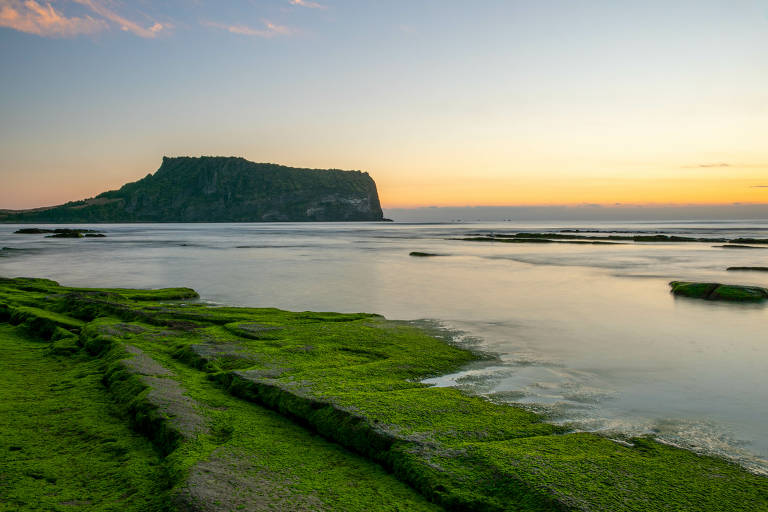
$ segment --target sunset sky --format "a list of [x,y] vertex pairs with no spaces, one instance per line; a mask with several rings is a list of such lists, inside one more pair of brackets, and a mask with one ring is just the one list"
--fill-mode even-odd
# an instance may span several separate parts
[[140,178],[159,167],[163,155],[230,155],[300,167],[358,169],[370,172],[377,182],[384,207],[504,205],[768,203],[768,1],[731,1],[371,0],[173,0],[155,3],[149,0],[0,0],[0,208],[31,208],[88,197]]

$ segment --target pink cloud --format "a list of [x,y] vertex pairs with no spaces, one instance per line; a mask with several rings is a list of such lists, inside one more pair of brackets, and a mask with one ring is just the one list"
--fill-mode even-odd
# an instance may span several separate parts
[[59,12],[49,3],[41,4],[34,0],[0,0],[0,26],[9,28],[23,32],[45,37],[71,37],[84,34],[92,34],[107,29],[109,25],[103,20],[95,19],[90,16],[78,17],[68,17]]
[[252,36],[266,38],[270,38],[278,36],[286,36],[295,33],[295,29],[285,26],[275,24],[266,20],[262,20],[263,28],[254,28],[243,24],[229,25],[221,23],[209,21],[202,22],[203,25],[210,27],[228,31],[228,32],[239,35]]
[[91,34],[109,29],[113,24],[140,37],[151,38],[170,26],[156,22],[146,28],[118,14],[108,7],[104,0],[70,0],[87,8],[93,14],[80,17],[66,15],[54,7],[55,0],[41,3],[35,0],[0,0],[0,26],[45,37],[72,37],[85,34]]
[[321,9],[326,9],[327,6],[320,4],[316,2],[305,0],[290,0],[289,4],[303,7]]
[[153,38],[166,27],[159,23],[154,23],[150,28],[145,28],[130,20],[126,19],[107,7],[102,1],[96,0],[72,0],[75,2],[85,6],[100,16],[120,26],[121,30],[130,32],[140,37],[147,38]]

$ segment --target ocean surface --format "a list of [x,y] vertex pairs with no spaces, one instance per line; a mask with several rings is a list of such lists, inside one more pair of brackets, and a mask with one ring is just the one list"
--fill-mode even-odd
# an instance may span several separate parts
[[[668,284],[670,280],[704,280],[768,287],[768,272],[725,272],[728,266],[768,266],[768,249],[725,249],[714,243],[630,243],[619,245],[524,244],[482,243],[450,240],[467,234],[576,229],[626,233],[661,233],[700,237],[768,237],[768,221],[632,223],[547,222],[543,223],[414,224],[382,223],[302,224],[149,224],[82,226],[103,230],[108,238],[48,239],[41,235],[13,235],[18,226],[0,224],[0,275],[42,277],[72,286],[156,287],[189,286],[199,291],[203,301],[226,305],[273,306],[286,309],[378,313],[392,319],[419,320],[419,324],[444,330],[457,343],[499,355],[495,360],[472,364],[458,373],[428,380],[432,384],[457,386],[499,401],[520,404],[548,415],[551,421],[569,424],[575,430],[600,431],[614,437],[650,433],[665,442],[731,458],[754,472],[768,474],[768,305],[708,302],[671,296]],[[408,256],[411,251],[437,252],[441,257],[419,258]]]

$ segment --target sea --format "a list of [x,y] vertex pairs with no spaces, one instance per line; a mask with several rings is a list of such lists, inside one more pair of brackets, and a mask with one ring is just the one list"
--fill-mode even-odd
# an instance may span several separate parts
[[[578,230],[601,234],[667,234],[693,237],[768,238],[768,221],[563,222],[493,222],[432,224],[386,223],[103,224],[67,226],[102,230],[106,238],[58,239],[12,233],[21,226],[0,224],[0,276],[49,278],[67,286],[148,288],[188,286],[198,290],[204,303],[303,310],[376,313],[427,328],[450,342],[491,355],[452,374],[426,380],[434,386],[454,386],[495,401],[521,406],[544,414],[548,421],[568,425],[572,430],[600,432],[619,441],[642,434],[701,453],[725,457],[754,472],[768,475],[768,304],[721,303],[672,296],[668,283],[674,279],[768,286],[768,272],[727,272],[729,266],[768,266],[768,248],[722,248],[720,243],[633,243],[606,245],[484,243],[457,240],[470,234]],[[439,254],[434,257],[410,257],[412,250]]]

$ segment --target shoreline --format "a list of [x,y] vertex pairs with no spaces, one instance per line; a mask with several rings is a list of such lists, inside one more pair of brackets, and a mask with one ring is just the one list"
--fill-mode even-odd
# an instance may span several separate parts
[[[513,502],[525,510],[652,510],[671,505],[680,510],[761,510],[768,495],[768,480],[722,459],[699,455],[645,438],[633,438],[628,447],[592,433],[573,433],[543,421],[543,417],[512,406],[495,404],[452,388],[429,387],[413,380],[446,373],[480,357],[422,332],[369,314],[302,313],[260,308],[212,307],[168,301],[195,297],[192,289],[146,290],[66,288],[47,280],[0,280],[0,303],[5,304],[3,318],[51,340],[50,352],[63,357],[91,357],[105,362],[104,382],[137,429],[151,438],[171,462],[179,451],[188,451],[211,433],[188,436],[172,419],[183,415],[156,413],[181,402],[166,398],[157,378],[136,371],[138,359],[175,373],[182,389],[202,378],[230,396],[277,412],[283,417],[379,465],[435,503],[449,509],[504,510]],[[200,447],[190,467],[175,469],[192,476],[196,466],[210,462],[211,451]],[[156,403],[136,403],[135,396],[151,397],[155,392]],[[245,417],[234,417],[230,428],[236,430]],[[183,477],[170,492],[181,492]],[[336,489],[341,482],[325,482]]]

